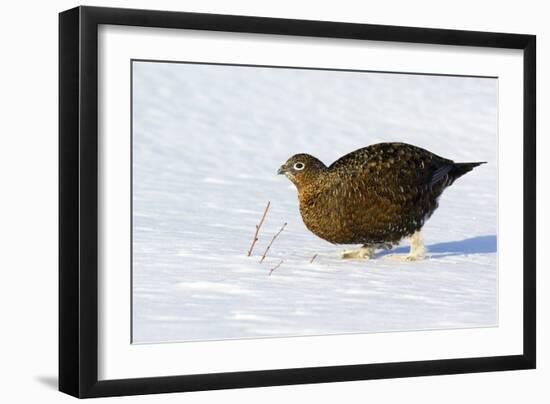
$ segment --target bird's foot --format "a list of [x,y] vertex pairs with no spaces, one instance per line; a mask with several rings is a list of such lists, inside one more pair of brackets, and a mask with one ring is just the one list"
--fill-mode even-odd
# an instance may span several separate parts
[[374,257],[374,248],[370,247],[362,247],[358,249],[348,250],[344,250],[340,255],[342,259],[370,259]]
[[389,259],[401,261],[416,261],[424,259],[424,255],[410,254],[389,254],[382,257],[385,259]]
[[411,236],[410,241],[411,244],[409,254],[389,254],[384,256],[384,258],[403,261],[416,261],[424,259],[427,250],[423,243],[421,238],[420,231],[417,231]]

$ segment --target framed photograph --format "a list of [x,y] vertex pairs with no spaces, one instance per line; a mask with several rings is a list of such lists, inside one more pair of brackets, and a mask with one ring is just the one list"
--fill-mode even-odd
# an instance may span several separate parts
[[527,35],[159,11],[79,7],[59,14],[60,253],[59,390],[79,398],[403,377],[536,368],[535,225],[535,36]]

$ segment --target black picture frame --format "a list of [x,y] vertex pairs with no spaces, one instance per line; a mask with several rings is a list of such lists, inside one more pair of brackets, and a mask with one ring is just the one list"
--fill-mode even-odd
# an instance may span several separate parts
[[[536,368],[536,128],[536,36],[529,35],[420,28],[256,17],[93,7],[77,7],[59,14],[59,390],[79,398],[283,385],[494,371]],[[350,39],[517,49],[523,50],[524,75],[523,103],[524,107],[523,138],[523,221],[523,354],[519,355],[472,358],[255,371],[98,381],[98,57],[98,28],[99,24],[189,29],[216,31]]]

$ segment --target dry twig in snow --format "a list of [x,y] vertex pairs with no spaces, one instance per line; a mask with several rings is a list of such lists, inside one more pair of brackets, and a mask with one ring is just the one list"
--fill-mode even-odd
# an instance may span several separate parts
[[274,270],[275,270],[281,266],[281,264],[285,261],[281,260],[276,266],[270,269],[269,275],[270,277]]
[[260,221],[255,227],[256,227],[255,233],[249,249],[247,253],[247,256],[251,256],[255,244],[258,240],[258,236],[260,228],[262,225],[265,219],[267,213],[270,206],[270,201],[268,201],[267,205],[264,211]]
[[310,260],[310,264],[313,263],[313,262],[317,256],[317,254],[314,254]]
[[266,257],[267,254],[271,246],[275,240],[284,229],[287,225],[287,223],[285,222],[279,231],[275,234],[270,242],[267,247],[260,261],[260,263],[262,263]]

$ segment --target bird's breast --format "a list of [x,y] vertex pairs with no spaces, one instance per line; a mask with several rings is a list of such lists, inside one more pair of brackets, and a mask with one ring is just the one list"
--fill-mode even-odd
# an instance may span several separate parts
[[307,188],[298,193],[301,216],[306,227],[313,233],[319,237],[335,244],[346,243],[353,238],[353,225],[349,222],[354,219],[347,214],[346,199],[344,195],[329,189],[324,188],[322,186]]

